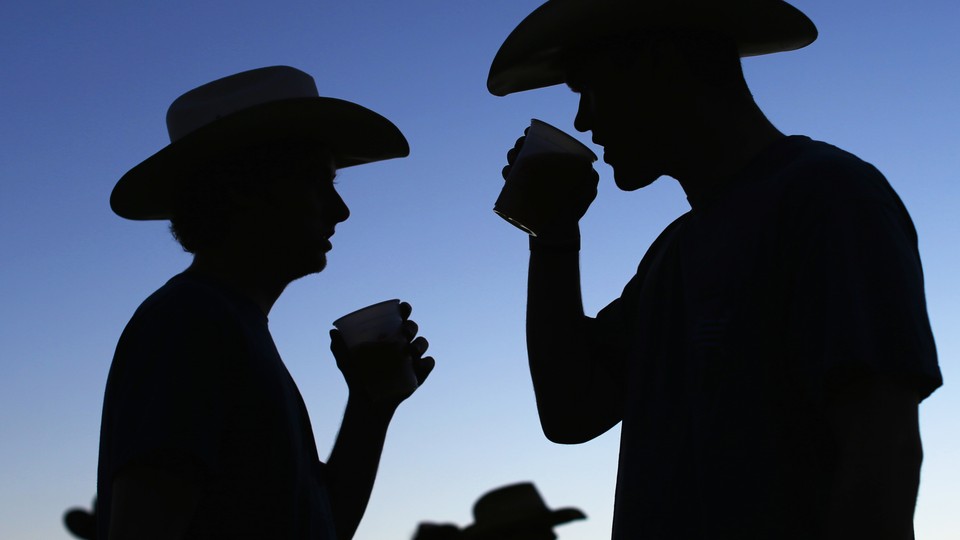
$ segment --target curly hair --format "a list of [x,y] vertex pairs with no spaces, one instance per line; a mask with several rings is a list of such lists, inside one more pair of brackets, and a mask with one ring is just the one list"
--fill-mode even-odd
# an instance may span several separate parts
[[286,180],[295,175],[301,166],[304,157],[317,150],[319,142],[301,139],[283,139],[255,145],[231,148],[200,157],[194,165],[192,173],[181,179],[174,203],[174,209],[169,228],[173,237],[186,252],[194,254],[220,245],[233,227],[237,209],[234,194],[258,197],[266,194],[267,187],[272,183]]

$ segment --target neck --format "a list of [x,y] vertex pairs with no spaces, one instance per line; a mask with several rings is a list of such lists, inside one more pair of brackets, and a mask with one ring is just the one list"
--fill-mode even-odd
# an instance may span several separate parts
[[751,103],[749,110],[733,112],[726,108],[716,108],[722,112],[702,124],[707,127],[697,130],[699,135],[690,145],[693,151],[689,154],[696,157],[688,159],[677,167],[676,174],[672,174],[678,181],[690,200],[702,200],[708,198],[732,179],[771,144],[784,137],[783,133],[773,126],[756,106]]
[[264,267],[260,261],[250,260],[241,260],[237,257],[230,257],[220,253],[195,254],[193,261],[186,271],[206,276],[215,280],[232,289],[253,301],[262,311],[264,315],[268,315],[273,306],[285,288],[292,280],[280,277],[276,272]]

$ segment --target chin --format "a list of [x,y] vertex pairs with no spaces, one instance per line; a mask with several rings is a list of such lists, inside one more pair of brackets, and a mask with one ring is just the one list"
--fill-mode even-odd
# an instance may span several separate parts
[[618,188],[623,191],[634,191],[648,186],[660,178],[663,174],[649,172],[631,171],[624,171],[614,167],[614,176],[615,182]]
[[327,259],[324,253],[316,258],[300,260],[290,272],[291,281],[322,272],[327,267]]
[[318,260],[315,261],[311,274],[316,273],[322,272],[326,268],[327,264],[327,258],[325,254],[319,256]]

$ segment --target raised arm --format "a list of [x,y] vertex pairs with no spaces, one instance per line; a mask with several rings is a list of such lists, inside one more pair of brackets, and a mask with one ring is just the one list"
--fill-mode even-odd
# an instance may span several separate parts
[[529,362],[542,428],[551,441],[568,444],[585,442],[603,433],[620,421],[620,390],[609,371],[599,365],[602,353],[595,345],[588,320],[583,311],[580,285],[578,237],[569,233],[551,240],[531,239],[527,313],[527,339]]
[[[331,335],[331,349],[348,384],[349,397],[339,432],[325,469],[337,538],[347,540],[353,537],[366,509],[374,484],[389,424],[398,405],[413,393],[383,399],[367,391],[364,378],[371,371],[358,369],[338,331],[332,330]],[[413,369],[419,383],[423,382],[434,366],[434,359],[423,356],[428,346],[427,340],[416,336],[418,328],[414,321],[404,320],[405,332],[410,340],[409,345],[392,352],[384,350],[385,358],[366,359],[387,365],[391,363],[402,366],[393,375],[403,378],[406,370]],[[401,303],[401,309],[406,320],[412,310],[408,304]]]
[[527,309],[527,339],[529,362],[542,427],[547,438],[557,443],[579,443],[589,440],[606,431],[620,420],[617,389],[609,373],[600,368],[597,359],[599,352],[592,344],[589,322],[582,309],[579,267],[579,222],[596,196],[598,176],[587,159],[567,154],[543,154],[524,158],[517,166],[523,168],[512,172],[514,161],[525,141],[523,136],[507,154],[508,164],[502,174],[512,182],[522,179],[524,204],[537,206],[534,213],[538,216],[536,236],[531,238]]
[[352,538],[366,509],[374,484],[389,423],[394,411],[373,406],[365,400],[355,397],[355,393],[351,392],[338,435],[326,467],[326,480],[330,498],[337,538],[348,539]]

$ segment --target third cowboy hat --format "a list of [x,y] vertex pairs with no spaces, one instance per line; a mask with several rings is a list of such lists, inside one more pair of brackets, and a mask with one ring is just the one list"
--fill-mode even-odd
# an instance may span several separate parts
[[575,508],[549,509],[532,483],[526,482],[500,487],[485,494],[475,503],[473,511],[475,523],[463,529],[462,537],[469,540],[496,539],[511,532],[516,533],[528,527],[543,527],[548,529],[560,524],[587,517],[583,512]]
[[302,71],[286,66],[270,66],[227,76],[194,89],[177,98],[167,111],[167,125],[171,143],[123,175],[112,192],[110,202],[115,213],[125,218],[139,220],[168,219],[172,216],[174,194],[191,171],[223,149],[238,148],[272,140],[301,137],[318,142],[331,151],[337,168],[341,168],[409,155],[408,143],[397,127],[384,117],[355,103],[319,95],[314,79]]
[[549,0],[524,19],[512,32],[501,46],[492,64],[487,82],[488,90],[495,95],[502,96],[516,92],[564,83],[562,59],[564,52],[602,37],[650,28],[704,29],[727,34],[735,40],[742,56],[752,56],[803,48],[817,38],[817,28],[802,12],[780,0]]

